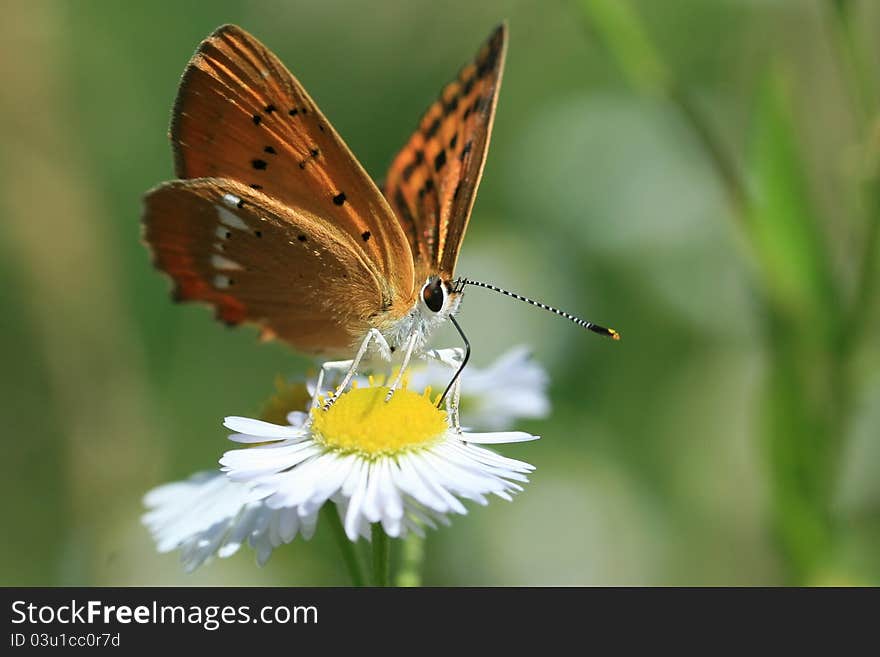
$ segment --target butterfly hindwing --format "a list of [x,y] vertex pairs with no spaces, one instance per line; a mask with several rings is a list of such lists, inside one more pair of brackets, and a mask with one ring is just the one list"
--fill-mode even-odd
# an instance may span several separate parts
[[246,321],[262,326],[264,337],[278,337],[304,353],[346,352],[357,337],[361,336],[391,308],[393,293],[375,263],[365,255],[357,240],[338,227],[304,209],[294,209],[240,183],[224,179],[195,179],[164,183],[145,196],[144,236],[152,252],[154,265],[171,276],[175,283],[174,297],[180,301],[201,301],[214,306],[218,318],[234,326]]
[[412,299],[414,285],[412,256],[404,234],[382,194],[300,84],[275,55],[250,34],[236,26],[226,25],[213,32],[201,45],[185,70],[176,102],[171,129],[177,175],[182,178],[229,178],[289,206],[325,219],[350,235],[364,255],[375,263],[400,298]]
[[418,129],[395,158],[386,177],[384,192],[400,221],[414,254],[418,277],[438,272],[446,281],[452,277],[485,162],[503,70],[507,41],[507,27],[502,23],[492,34],[480,50],[474,61],[465,66],[423,115]]

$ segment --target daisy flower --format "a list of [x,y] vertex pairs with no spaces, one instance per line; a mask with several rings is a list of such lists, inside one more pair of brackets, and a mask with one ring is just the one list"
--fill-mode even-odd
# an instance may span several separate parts
[[370,524],[379,523],[389,537],[402,537],[411,531],[422,535],[424,526],[435,527],[439,523],[448,524],[448,515],[468,513],[462,499],[486,505],[491,494],[510,501],[534,466],[502,456],[479,445],[532,441],[538,437],[522,432],[459,432],[451,427],[447,412],[436,407],[428,395],[401,388],[386,403],[387,386],[348,389],[328,410],[314,409],[311,414],[291,413],[287,427],[249,418],[228,417],[223,424],[235,432],[229,439],[250,446],[227,452],[219,462],[232,481],[250,485],[253,500],[261,500],[270,510],[295,509],[302,521],[313,519],[322,505],[331,500],[337,505],[349,540],[370,536]]
[[[410,389],[446,385],[450,371],[429,364],[413,371],[409,389],[398,390],[390,402],[384,403],[385,387],[358,387],[345,393],[328,411],[313,411],[314,416],[290,408],[308,409],[313,385],[276,383],[277,390],[261,411],[262,420],[230,417],[223,423],[236,433],[229,438],[247,447],[229,452],[222,458],[224,472],[200,472],[186,480],[167,484],[150,491],[143,500],[148,510],[142,519],[162,552],[180,549],[184,568],[190,572],[213,557],[230,557],[245,543],[255,550],[258,563],[264,565],[274,549],[298,536],[308,539],[314,534],[320,508],[328,501],[334,503],[349,540],[370,536],[370,523],[380,523],[389,536],[404,537],[409,531],[423,536],[423,528],[449,524],[449,514],[467,513],[462,499],[486,504],[491,494],[510,500],[533,467],[478,446],[532,440],[538,437],[519,432],[478,433],[454,430],[448,412],[436,409],[426,394],[418,395]],[[518,347],[484,370],[469,368],[464,372],[463,416],[470,425],[501,429],[520,417],[538,417],[546,413],[546,373],[529,359],[527,350]]]

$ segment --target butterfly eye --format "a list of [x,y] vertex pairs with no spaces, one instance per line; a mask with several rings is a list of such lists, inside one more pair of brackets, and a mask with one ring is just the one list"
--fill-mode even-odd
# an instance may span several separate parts
[[423,299],[427,307],[433,312],[439,312],[443,307],[446,295],[443,286],[442,281],[438,278],[432,278],[423,288],[422,293]]

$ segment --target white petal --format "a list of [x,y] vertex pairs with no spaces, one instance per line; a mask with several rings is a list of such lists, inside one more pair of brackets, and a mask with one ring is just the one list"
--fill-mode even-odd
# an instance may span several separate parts
[[427,505],[442,514],[448,511],[453,511],[462,515],[468,514],[466,508],[437,481],[439,473],[433,470],[421,456],[421,454],[413,454],[410,463],[415,471],[418,473],[423,483],[434,493],[442,499],[443,504],[438,506]]
[[[352,486],[352,491],[347,510],[344,525],[346,534],[350,540],[355,541],[358,535],[362,533],[365,520],[361,515],[361,509],[364,496],[365,496],[368,483],[370,464],[357,460],[357,469],[356,482]],[[346,485],[351,480],[351,476],[346,482]]]
[[235,416],[229,416],[224,419],[224,426],[229,429],[239,433],[262,437],[264,439],[275,439],[294,438],[303,435],[304,430],[298,427],[277,425],[260,420]]
[[399,470],[395,478],[395,482],[400,489],[424,506],[444,512],[448,510],[442,496],[436,493],[434,489],[426,484],[417,470],[413,465],[411,455],[403,454],[398,459]]
[[493,444],[516,443],[538,440],[541,437],[524,432],[514,431],[508,432],[472,433],[463,433],[461,439],[468,443],[485,444]]

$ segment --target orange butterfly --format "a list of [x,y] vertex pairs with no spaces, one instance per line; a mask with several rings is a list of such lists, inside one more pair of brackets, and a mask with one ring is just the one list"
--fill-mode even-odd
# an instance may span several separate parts
[[[185,70],[175,104],[170,132],[178,180],[164,183],[145,195],[144,235],[156,266],[174,279],[174,299],[213,304],[218,318],[233,326],[248,321],[261,326],[263,339],[279,338],[305,354],[356,354],[349,376],[374,340],[386,356],[397,348],[404,350],[403,372],[413,352],[422,347],[434,329],[457,311],[466,279],[454,280],[455,266],[484,166],[505,59],[508,29],[502,23],[427,111],[414,135],[395,158],[388,173],[383,195],[300,84],[269,49],[241,28],[229,24],[218,29],[201,44]],[[614,336],[610,330],[580,321],[585,327]]]

